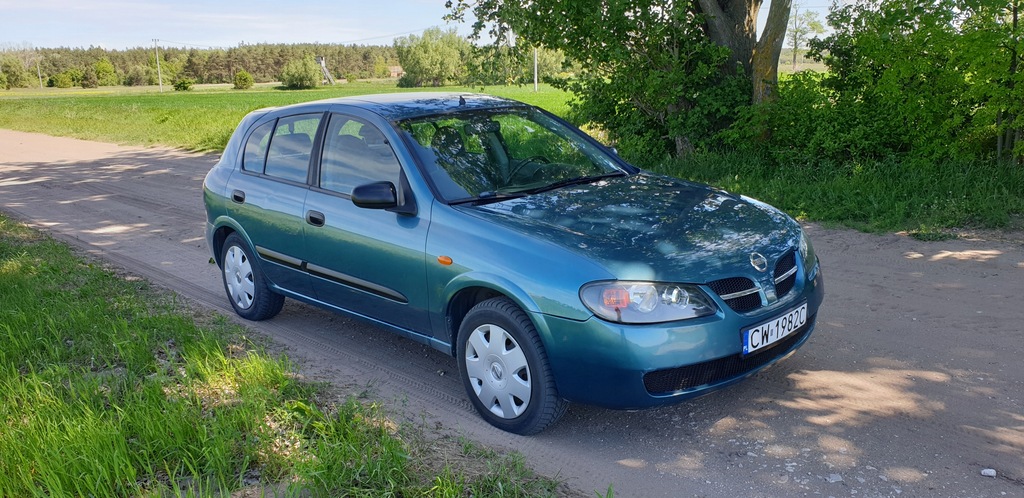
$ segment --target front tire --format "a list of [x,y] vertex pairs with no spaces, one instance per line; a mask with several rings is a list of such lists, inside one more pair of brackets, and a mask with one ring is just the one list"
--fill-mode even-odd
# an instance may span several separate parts
[[488,423],[503,430],[522,435],[538,434],[559,419],[567,409],[568,403],[558,395],[552,374],[538,334],[529,317],[512,301],[503,296],[479,303],[470,310],[461,325],[457,343],[457,359],[465,390],[475,408]]
[[284,303],[284,296],[273,292],[269,287],[257,263],[252,256],[243,238],[236,233],[233,233],[226,238],[222,251],[222,275],[226,293],[233,308],[238,315],[249,320],[258,321],[271,318],[280,312]]

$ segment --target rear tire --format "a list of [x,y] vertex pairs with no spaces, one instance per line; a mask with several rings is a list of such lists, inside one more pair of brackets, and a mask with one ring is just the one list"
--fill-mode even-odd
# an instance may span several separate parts
[[473,307],[462,322],[457,341],[457,359],[461,376],[468,396],[476,409],[487,422],[500,429],[522,435],[538,434],[559,419],[566,411],[569,403],[559,396],[542,343],[531,320],[512,300],[500,296],[480,303]]
[[222,275],[226,293],[233,308],[238,315],[249,320],[258,321],[271,318],[279,313],[283,307],[285,296],[273,292],[269,287],[257,261],[253,258],[244,239],[235,232],[226,238],[222,251]]

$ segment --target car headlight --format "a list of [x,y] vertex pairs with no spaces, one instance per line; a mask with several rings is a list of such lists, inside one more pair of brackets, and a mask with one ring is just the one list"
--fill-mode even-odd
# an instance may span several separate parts
[[606,320],[621,323],[639,324],[667,322],[690,319],[714,314],[717,308],[713,301],[695,285],[633,281],[610,281],[608,282],[596,282],[583,286],[580,291],[581,300],[594,314]]
[[812,245],[809,239],[803,231],[801,231],[799,244],[799,250],[808,281],[813,281],[816,277],[819,270],[818,260],[815,253]]

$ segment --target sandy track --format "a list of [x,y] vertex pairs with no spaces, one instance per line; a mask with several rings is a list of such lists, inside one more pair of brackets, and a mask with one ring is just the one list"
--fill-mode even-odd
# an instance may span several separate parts
[[[795,356],[733,388],[672,407],[640,412],[619,412],[574,405],[560,423],[539,436],[526,438],[499,432],[478,419],[459,385],[454,359],[363,323],[290,302],[278,319],[249,326],[274,338],[308,374],[351,390],[370,390],[404,416],[440,424],[441,430],[521,453],[540,472],[564,479],[589,496],[613,483],[617,496],[851,496],[1024,496],[1024,243],[1019,236],[925,243],[897,235],[880,236],[809,226],[826,276],[826,299],[815,335]],[[203,241],[202,179],[216,158],[166,149],[128,147],[0,130],[0,210],[200,303],[230,314],[217,272]],[[996,479],[979,475],[984,468],[997,469]]]

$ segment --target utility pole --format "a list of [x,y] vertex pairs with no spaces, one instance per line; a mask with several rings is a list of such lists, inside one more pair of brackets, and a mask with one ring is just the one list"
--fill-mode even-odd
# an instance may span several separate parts
[[158,44],[158,39],[153,39],[156,55],[156,60],[158,72],[159,91],[161,92],[163,91],[162,82],[162,76],[160,64],[160,60]]
[[535,47],[534,52],[534,91],[538,93],[538,49],[539,48]]
[[40,63],[41,62],[37,61],[37,74],[39,81],[40,89],[44,88],[43,87],[43,83],[41,77]]

